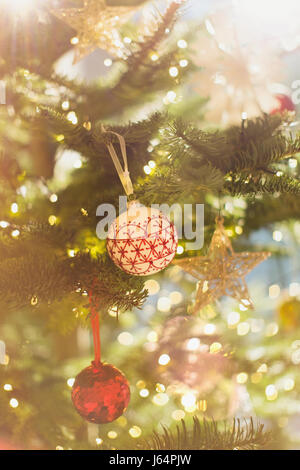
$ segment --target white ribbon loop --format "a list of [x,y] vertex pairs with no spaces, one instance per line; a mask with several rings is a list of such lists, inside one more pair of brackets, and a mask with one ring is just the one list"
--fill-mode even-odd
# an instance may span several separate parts
[[128,169],[127,154],[126,149],[126,145],[124,137],[112,131],[106,131],[102,124],[102,131],[105,133],[110,133],[116,135],[118,139],[120,144],[121,152],[124,164],[124,169],[123,169],[117,154],[114,147],[112,143],[106,144],[109,152],[125,192],[127,196],[133,195],[133,187]]

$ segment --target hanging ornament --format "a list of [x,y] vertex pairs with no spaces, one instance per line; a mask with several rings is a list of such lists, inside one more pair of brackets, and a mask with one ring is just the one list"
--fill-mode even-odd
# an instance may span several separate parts
[[112,422],[124,413],[130,401],[130,390],[128,381],[121,371],[111,364],[101,362],[100,345],[99,317],[96,308],[93,304],[92,295],[90,295],[91,315],[95,354],[95,358],[91,365],[82,370],[76,377],[72,389],[71,395],[73,404],[78,413],[86,420],[93,423],[102,424]]
[[109,255],[116,265],[129,274],[141,276],[145,276],[159,272],[167,266],[173,259],[176,253],[178,239],[175,227],[165,215],[159,210],[143,206],[136,201],[130,203],[126,212],[122,214],[114,221],[110,227],[107,240],[107,247]]
[[287,331],[292,330],[298,327],[300,323],[300,300],[295,297],[290,297],[280,304],[278,311],[281,327],[283,329]]
[[278,94],[275,96],[279,106],[273,109],[270,113],[271,115],[276,114],[281,114],[287,112],[287,111],[294,112],[296,108],[293,102],[289,96],[284,94]]
[[[157,209],[145,207],[136,200],[129,203],[126,212],[122,213],[117,219],[115,219],[109,228],[107,239],[107,248],[109,256],[118,267],[129,274],[140,276],[147,276],[158,272],[165,268],[173,259],[176,253],[178,238],[175,226],[168,218],[167,216]],[[118,134],[111,132],[117,136],[119,141],[124,164],[124,170],[122,167],[115,150],[113,144],[106,144],[127,196],[132,196],[133,192],[133,186],[129,175],[126,151],[126,146],[124,138]]]
[[223,218],[217,216],[216,221],[216,228],[208,251],[208,255],[204,257],[202,256],[177,260],[174,263],[199,280],[198,285],[193,313],[196,313],[209,304],[223,296],[228,296],[235,299],[246,308],[253,308],[246,283],[245,276],[257,265],[270,256],[270,252],[260,252],[254,253],[250,252],[236,253],[234,252],[230,241],[223,224]]
[[121,39],[119,32],[121,25],[127,22],[133,11],[136,11],[137,7],[119,6],[107,6],[105,0],[84,0],[82,8],[73,8],[50,10],[54,15],[77,31],[77,42],[75,50],[74,64],[89,54],[99,47],[114,55],[122,56],[122,51],[125,47]]

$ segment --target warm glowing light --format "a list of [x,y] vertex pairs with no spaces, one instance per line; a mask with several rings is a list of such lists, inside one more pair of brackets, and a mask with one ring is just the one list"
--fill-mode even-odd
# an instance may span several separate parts
[[187,67],[189,62],[187,61],[189,60],[183,59],[179,62],[180,67],[184,68]]
[[112,59],[108,58],[107,57],[104,61],[104,65],[107,67],[110,67],[111,66],[113,62],[112,63]]
[[237,334],[240,336],[244,336],[248,334],[250,330],[250,324],[247,322],[241,322],[237,327]]
[[188,340],[186,348],[190,351],[194,351],[198,349],[200,345],[200,341],[199,338],[192,338]]
[[146,281],[144,286],[148,291],[149,295],[154,295],[158,293],[160,289],[160,285],[159,284],[156,280],[150,279]]
[[166,389],[164,385],[160,383],[157,383],[156,386],[156,391],[160,393],[166,392],[165,391]]
[[107,436],[111,439],[116,439],[118,435],[117,432],[113,431],[109,431],[107,434]]
[[188,408],[192,407],[196,405],[196,397],[194,393],[188,392],[182,396],[181,401],[182,405],[186,408]]
[[178,40],[177,44],[179,48],[183,49],[187,48],[187,42],[183,39],[179,39],[181,40]]
[[237,326],[238,322],[239,324],[240,318],[240,314],[237,312],[233,312],[235,311],[228,313],[227,322],[228,326],[232,328],[236,326]]
[[119,334],[118,339],[119,343],[125,346],[130,346],[133,342],[133,335],[128,332],[123,332]]
[[285,381],[284,386],[284,390],[286,391],[290,391],[294,388],[295,384],[295,383],[294,379],[290,378],[287,378]]
[[179,72],[177,67],[173,66],[174,67],[170,67],[169,72],[170,76],[175,78],[176,77],[178,76]]
[[181,421],[185,416],[185,412],[182,410],[176,410],[172,412],[172,418],[176,421]]
[[171,306],[171,302],[169,297],[164,297],[164,296],[159,298],[157,303],[157,307],[159,311],[164,312],[166,313],[170,311]]
[[266,333],[265,333],[267,337],[271,337],[276,335],[278,333],[279,329],[278,324],[274,322],[272,322],[268,324],[266,328]]
[[167,365],[170,361],[170,356],[167,354],[163,354],[159,357],[158,362],[161,365]]
[[101,445],[103,442],[104,441],[100,438],[96,438],[95,441],[96,439],[96,444],[99,445]]
[[144,387],[141,391],[140,389],[139,395],[143,398],[145,398],[149,396],[149,390],[145,388]]
[[67,381],[67,385],[71,388],[72,388],[75,381],[75,378],[69,378]]
[[276,230],[276,231],[273,232],[273,240],[279,242],[282,240],[283,236],[281,231]]
[[276,388],[275,385],[271,384],[266,387],[265,392],[267,399],[271,401],[274,400],[276,400],[278,396],[278,393]]
[[214,334],[216,330],[216,326],[213,324],[206,324],[204,328],[204,333],[208,335]]
[[9,222],[5,221],[1,220],[3,221],[0,221],[0,227],[2,228],[6,228],[10,225]]
[[184,248],[182,246],[178,245],[176,253],[179,255],[183,254],[184,250]]
[[281,290],[279,285],[275,284],[274,284],[269,287],[269,297],[273,299],[277,298],[280,294],[280,290]]
[[78,119],[76,113],[74,111],[70,111],[67,115],[67,119],[74,125],[76,125],[78,123]]
[[174,291],[170,293],[170,300],[172,305],[177,305],[181,303],[183,299],[183,295],[178,291]]
[[13,388],[11,384],[5,384],[3,387],[4,390],[7,391],[12,391]]
[[34,8],[36,1],[37,0],[4,0],[4,6],[12,10],[12,12],[18,16],[25,16],[28,12]]
[[129,431],[130,436],[134,438],[137,438],[141,436],[142,432],[141,428],[137,426],[134,426],[130,428]]
[[237,383],[242,384],[246,383],[248,379],[248,374],[243,372],[237,375]]
[[19,208],[18,209],[18,204],[16,203],[12,203],[11,206],[11,212],[15,214],[18,212]]
[[50,202],[54,203],[57,202],[58,198],[59,197],[55,194],[51,194],[49,198]]
[[17,408],[19,405],[19,403],[17,399],[13,398],[12,398],[9,403],[11,404],[9,405],[13,408]]
[[150,331],[147,336],[147,340],[151,342],[157,342],[158,338],[158,336],[156,332],[154,331]]
[[56,216],[54,215],[50,215],[48,219],[49,224],[52,226],[56,224],[57,220]]
[[157,393],[153,398],[152,400],[155,405],[162,406],[166,405],[168,403],[169,399],[168,395],[165,393]]
[[212,354],[220,352],[222,348],[222,344],[218,342],[215,342],[210,345],[210,353],[212,353]]

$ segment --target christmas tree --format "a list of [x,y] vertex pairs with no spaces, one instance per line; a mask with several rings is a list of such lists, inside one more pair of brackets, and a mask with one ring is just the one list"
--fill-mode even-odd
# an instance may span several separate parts
[[[0,306],[0,449],[200,449],[298,448],[300,339],[299,176],[300,137],[297,110],[298,97],[294,63],[299,59],[299,5],[294,1],[267,7],[258,2],[225,3],[176,0],[155,3],[135,0],[4,0],[0,7],[0,197]],[[288,21],[289,29],[280,29]]]

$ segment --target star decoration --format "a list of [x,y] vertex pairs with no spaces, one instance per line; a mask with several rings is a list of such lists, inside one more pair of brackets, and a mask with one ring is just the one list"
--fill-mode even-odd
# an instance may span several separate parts
[[115,6],[111,7],[106,5],[106,0],[83,0],[83,8],[71,8],[51,10],[54,15],[77,31],[77,37],[78,43],[76,44],[74,62],[75,63],[92,52],[98,47],[107,51],[114,55],[122,55],[122,49],[125,47],[120,39],[119,30],[122,24],[126,22],[134,11],[136,11],[137,7]]
[[207,256],[202,256],[177,260],[176,259],[173,263],[179,266],[185,271],[199,280],[198,285],[195,304],[193,308],[193,313],[196,313],[212,302],[223,296],[228,296],[234,298],[242,305],[247,308],[253,308],[253,304],[249,295],[248,289],[246,284],[245,277],[254,267],[266,259],[270,256],[270,252],[250,252],[234,253],[232,246],[223,224],[223,219],[218,217],[216,220],[216,228],[211,241]]

